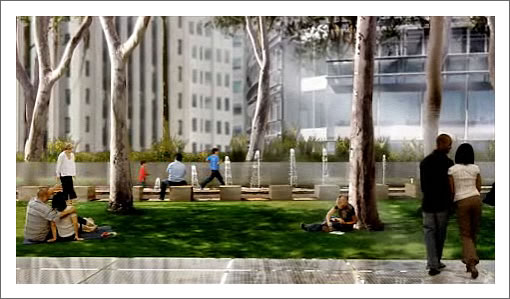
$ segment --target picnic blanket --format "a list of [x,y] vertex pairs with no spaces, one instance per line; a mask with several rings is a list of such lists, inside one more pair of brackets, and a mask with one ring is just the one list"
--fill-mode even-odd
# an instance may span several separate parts
[[[79,236],[85,240],[96,239],[102,239],[101,235],[105,232],[113,232],[112,228],[109,226],[100,226],[93,232],[82,232]],[[28,245],[44,243],[48,243],[44,241],[43,242],[33,241],[25,239],[22,244]]]

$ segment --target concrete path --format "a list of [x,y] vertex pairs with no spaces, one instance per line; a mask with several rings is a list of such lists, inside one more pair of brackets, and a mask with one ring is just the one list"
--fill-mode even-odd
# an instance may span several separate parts
[[431,277],[426,273],[424,260],[360,260],[308,259],[272,259],[188,258],[43,258],[17,257],[16,262],[16,281],[20,284],[147,284],[472,284],[493,284],[495,277],[495,261],[481,261],[478,267],[480,274],[477,279],[471,279],[470,274],[465,272],[465,266],[459,261],[443,261],[447,266],[439,275]]

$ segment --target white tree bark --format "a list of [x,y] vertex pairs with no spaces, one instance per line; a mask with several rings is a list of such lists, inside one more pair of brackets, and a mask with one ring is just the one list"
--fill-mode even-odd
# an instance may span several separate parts
[[44,153],[44,137],[47,131],[48,111],[51,92],[54,83],[62,76],[65,69],[69,64],[74,50],[80,41],[84,30],[89,27],[92,21],[92,17],[86,17],[83,21],[66,46],[64,53],[57,68],[54,71],[51,66],[50,51],[48,43],[49,22],[51,17],[34,17],[35,25],[35,43],[39,66],[39,82],[28,139],[25,146],[25,161],[39,161]]
[[444,49],[444,31],[445,22],[444,17],[430,17],[430,32],[428,44],[426,66],[427,86],[425,96],[423,115],[423,124],[424,154],[425,156],[431,153],[435,148],[435,140],[438,134],[440,113],[442,100],[442,78],[441,71],[443,63]]
[[269,82],[270,78],[269,69],[270,63],[269,48],[267,44],[267,27],[265,17],[259,16],[257,21],[258,27],[258,36],[255,37],[250,17],[245,17],[246,27],[252,46],[253,51],[259,68],[259,72],[257,96],[254,114],[252,119],[252,123],[250,137],[249,146],[246,158],[246,161],[252,161],[257,149],[262,154],[264,143],[264,139],[266,128],[267,117],[269,109]]
[[151,17],[139,17],[135,26],[133,32],[126,42],[122,43],[115,28],[114,17],[100,17],[100,21],[105,35],[108,47],[111,67],[111,87],[110,140],[110,187],[109,210],[116,212],[128,212],[133,209],[133,200],[131,174],[129,160],[129,151],[127,117],[127,112],[125,108],[127,104],[126,73],[126,63],[130,55],[134,49],[141,41],[144,35]]
[[374,132],[372,110],[375,42],[377,17],[358,16],[354,62],[354,74],[351,119],[351,152],[349,162],[350,166],[349,183],[349,192],[350,202],[354,206],[359,219],[358,224],[361,229],[378,230],[384,229],[378,215],[375,194],[375,165]]
[[490,32],[489,51],[488,62],[489,60],[489,71],[490,81],[493,88],[494,90],[495,88],[495,16],[489,16],[488,15],[487,20],[489,27]]

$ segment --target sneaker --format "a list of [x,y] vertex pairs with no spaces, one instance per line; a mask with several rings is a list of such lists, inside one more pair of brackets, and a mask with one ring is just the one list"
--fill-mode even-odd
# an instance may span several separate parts
[[474,280],[475,279],[477,278],[479,274],[478,271],[474,265],[473,266],[469,266],[468,272],[471,272],[471,276]]
[[438,269],[436,269],[433,268],[429,270],[428,273],[430,276],[434,276],[441,273],[440,272]]
[[118,234],[115,232],[104,232],[101,234],[101,238],[109,238],[114,237]]

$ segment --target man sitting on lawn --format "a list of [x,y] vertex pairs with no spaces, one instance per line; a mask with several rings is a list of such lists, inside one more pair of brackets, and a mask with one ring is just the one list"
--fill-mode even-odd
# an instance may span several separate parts
[[[330,209],[327,214],[324,222],[319,224],[301,224],[301,228],[306,231],[311,232],[318,232],[322,231],[326,232],[337,231],[347,232],[353,230],[353,226],[358,220],[353,206],[348,203],[348,197],[344,195],[341,195],[337,198],[335,206]],[[332,216],[337,212],[339,217]]]
[[75,207],[71,207],[61,212],[58,212],[46,204],[48,200],[52,197],[57,188],[42,187],[38,190],[37,197],[31,199],[28,204],[26,214],[26,220],[24,230],[24,239],[30,242],[43,242],[49,240],[54,240],[50,231],[50,226],[52,230],[56,230],[54,221],[58,219],[77,212],[76,211]]

